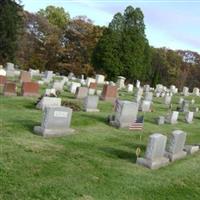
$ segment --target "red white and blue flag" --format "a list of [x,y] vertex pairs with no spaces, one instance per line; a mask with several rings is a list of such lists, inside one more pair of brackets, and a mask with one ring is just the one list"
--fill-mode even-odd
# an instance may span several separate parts
[[129,130],[142,130],[143,128],[144,120],[144,116],[140,116],[142,117],[138,117],[129,127]]

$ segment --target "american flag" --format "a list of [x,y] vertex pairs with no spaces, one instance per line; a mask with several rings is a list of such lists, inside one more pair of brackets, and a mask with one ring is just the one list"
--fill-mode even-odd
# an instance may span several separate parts
[[144,117],[145,116],[140,116],[142,117],[138,117],[129,127],[129,130],[142,130],[143,129]]

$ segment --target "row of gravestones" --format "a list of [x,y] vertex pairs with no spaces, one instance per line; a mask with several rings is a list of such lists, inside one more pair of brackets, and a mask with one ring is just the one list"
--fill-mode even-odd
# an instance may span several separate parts
[[187,154],[191,154],[196,152],[199,151],[199,145],[187,145],[185,146],[186,137],[186,133],[180,130],[176,130],[171,133],[171,134],[167,144],[167,137],[161,134],[157,133],[154,134],[149,137],[149,140],[144,158],[140,157],[138,157],[136,163],[151,169],[157,169],[164,166],[168,165],[169,163],[179,159],[184,158]]
[[[160,125],[164,124],[165,123],[173,124],[177,124],[178,119],[179,115],[179,112],[177,111],[173,111],[171,112],[164,117],[165,116],[159,116],[157,120],[157,124]],[[191,112],[189,111],[185,113],[185,121],[190,124],[191,123],[192,123],[194,115],[194,112]]]
[[[39,96],[39,84],[34,82],[25,82],[22,84],[21,91],[21,95],[24,96]],[[10,82],[6,82],[3,86],[3,95],[6,96],[16,96],[17,94],[17,87],[16,83]]]

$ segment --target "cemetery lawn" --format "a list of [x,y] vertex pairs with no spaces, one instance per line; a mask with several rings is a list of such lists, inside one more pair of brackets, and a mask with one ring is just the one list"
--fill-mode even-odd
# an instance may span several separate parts
[[[168,109],[165,105],[161,104],[161,100],[154,98],[154,112],[149,113],[145,113],[145,123],[143,131],[129,131],[125,129],[120,130],[109,126],[106,122],[107,116],[113,112],[111,103],[101,101],[99,105],[100,113],[73,112],[72,123],[72,127],[76,134],[64,137],[45,139],[40,136],[33,134],[33,127],[40,124],[42,115],[42,111],[36,109],[34,104],[37,98],[11,97],[6,97],[0,96],[0,193],[0,200],[113,200],[128,200],[169,199],[192,199],[200,199],[200,152],[175,162],[166,167],[153,171],[137,165],[135,151],[137,147],[141,147],[142,155],[144,155],[149,135],[156,132],[168,135],[175,129],[180,129],[187,132],[187,143],[190,144],[200,143],[200,113],[196,114],[193,124],[185,124],[182,113],[177,125],[156,125],[154,121],[155,117],[166,114]],[[61,98],[80,103],[71,94],[64,92]],[[132,96],[122,91],[120,99],[132,99]],[[200,106],[200,97],[196,98],[196,105]],[[173,98],[173,102],[178,102],[179,96]],[[174,109],[178,105],[174,103],[173,105]]]

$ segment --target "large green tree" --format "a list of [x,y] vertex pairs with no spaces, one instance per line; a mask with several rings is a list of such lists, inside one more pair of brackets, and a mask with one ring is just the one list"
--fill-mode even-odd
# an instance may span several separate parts
[[57,26],[62,29],[65,28],[68,23],[70,19],[70,16],[68,12],[65,12],[65,11],[63,7],[48,6],[44,9],[41,9],[37,14],[42,16],[49,20],[50,23]]
[[15,54],[17,50],[17,41],[20,34],[22,22],[22,7],[20,4],[13,0],[1,0],[0,3],[0,60],[3,62],[10,61],[14,62],[15,58]]
[[108,28],[104,33],[102,37],[99,41],[93,54],[93,64],[97,71],[102,70],[108,75],[108,78],[115,80],[118,75],[124,75],[130,80],[138,79],[145,80],[149,77],[150,63],[150,50],[148,42],[146,38],[145,32],[144,17],[142,11],[138,8],[134,9],[132,6],[128,6],[123,15],[121,13],[117,13],[113,18]]

